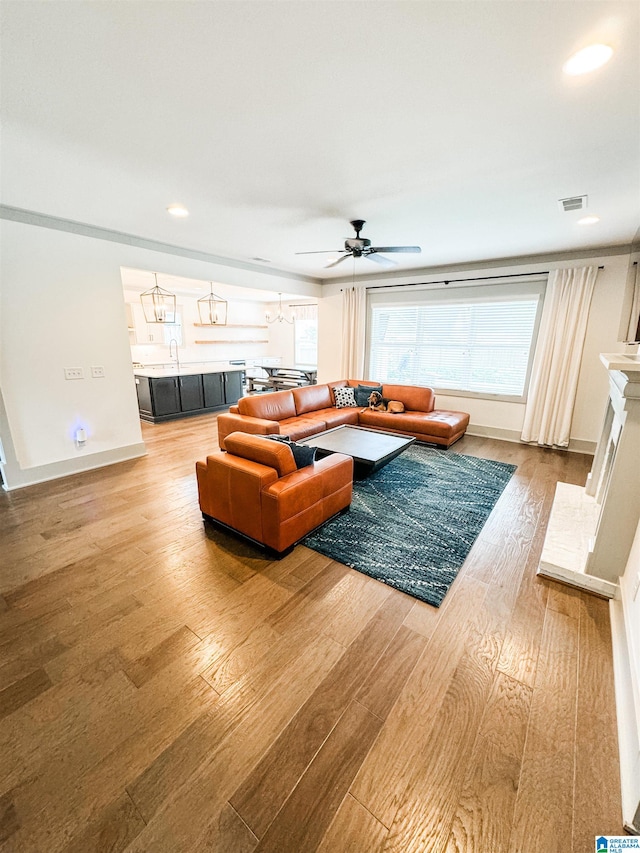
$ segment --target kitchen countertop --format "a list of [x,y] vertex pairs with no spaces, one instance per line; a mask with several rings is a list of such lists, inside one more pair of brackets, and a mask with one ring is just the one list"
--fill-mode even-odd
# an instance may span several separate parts
[[187,365],[178,369],[174,366],[165,368],[156,367],[134,368],[133,372],[135,376],[153,378],[165,378],[212,373],[231,372],[241,372],[245,369],[239,366],[219,364],[220,365],[203,366]]

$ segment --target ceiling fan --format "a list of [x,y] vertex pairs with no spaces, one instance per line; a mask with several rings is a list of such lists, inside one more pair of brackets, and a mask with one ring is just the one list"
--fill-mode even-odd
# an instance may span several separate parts
[[[340,257],[326,264],[325,268],[331,268],[341,263],[349,257],[365,257],[385,267],[395,266],[396,262],[385,257],[380,253],[421,253],[421,246],[386,246],[378,247],[371,246],[371,240],[360,237],[360,232],[365,224],[365,220],[353,220],[350,222],[356,233],[356,238],[345,238],[344,250],[339,250]],[[298,252],[297,255],[308,254],[336,254],[336,249],[312,252]]]

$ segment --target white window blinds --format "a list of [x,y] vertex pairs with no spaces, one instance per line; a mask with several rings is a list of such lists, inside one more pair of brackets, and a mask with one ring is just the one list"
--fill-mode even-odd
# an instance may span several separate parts
[[450,390],[488,395],[521,396],[525,393],[530,357],[540,298],[539,293],[499,298],[475,298],[471,292],[465,300],[428,297],[423,304],[372,304],[369,342],[369,375],[378,380],[431,386],[443,391]]

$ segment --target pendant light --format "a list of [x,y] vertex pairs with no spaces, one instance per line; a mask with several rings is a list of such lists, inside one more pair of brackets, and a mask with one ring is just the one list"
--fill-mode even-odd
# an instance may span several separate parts
[[160,287],[157,282],[157,274],[153,273],[155,281],[155,286],[149,290],[142,293],[140,298],[147,323],[168,324],[174,324],[176,319],[176,296],[168,291]]
[[278,312],[276,316],[272,317],[270,312],[266,312],[265,317],[267,322],[269,323],[280,322],[278,323],[286,322],[292,324],[294,323],[294,318],[287,318],[284,313],[282,303],[282,293],[279,293],[279,308]]
[[201,325],[227,325],[227,311],[228,305],[227,301],[215,295],[212,289],[213,283],[210,282],[210,294],[197,300],[200,322]]

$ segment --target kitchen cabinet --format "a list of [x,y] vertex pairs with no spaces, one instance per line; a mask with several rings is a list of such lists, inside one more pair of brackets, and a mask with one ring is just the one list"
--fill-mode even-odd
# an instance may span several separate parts
[[243,377],[244,371],[228,371],[226,372],[203,374],[204,394],[204,403],[205,407],[219,407],[225,405],[234,405],[243,393]]
[[150,380],[154,415],[159,417],[167,415],[178,414],[181,410],[180,399],[177,379],[174,377],[154,378]]
[[144,311],[141,304],[133,303],[128,303],[130,311],[127,316],[132,325],[136,344],[168,344],[172,338],[178,341],[178,345],[182,346],[182,330],[179,310],[176,314],[176,322],[172,324],[147,323],[145,318]]
[[238,371],[236,372],[228,372],[224,373],[225,381],[225,401],[227,405],[234,405],[243,394],[243,371]]
[[147,324],[142,306],[134,303],[130,303],[132,321],[135,340],[136,344],[162,343],[164,339],[163,327],[152,324]]
[[151,393],[151,385],[149,377],[140,377],[136,376],[135,379],[138,404],[140,416],[146,419],[152,419],[154,414],[153,403]]
[[205,407],[219,407],[224,405],[226,401],[225,394],[225,384],[224,380],[225,374],[221,372],[219,373],[211,373],[203,375],[204,396],[204,403]]
[[133,311],[133,307],[131,303],[125,303],[125,311],[128,331],[134,336],[132,342],[135,342],[135,327]]
[[198,374],[179,377],[178,381],[180,396],[180,411],[185,412],[198,410],[204,408],[204,404],[202,375]]
[[155,423],[189,416],[217,411],[237,402],[243,391],[243,370],[238,370],[199,374],[186,374],[175,376],[149,376],[136,371],[135,378],[140,418]]

